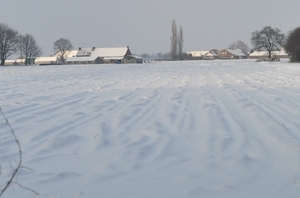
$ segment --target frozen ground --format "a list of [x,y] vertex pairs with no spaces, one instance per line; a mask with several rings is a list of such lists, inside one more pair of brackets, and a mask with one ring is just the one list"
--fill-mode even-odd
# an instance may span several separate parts
[[[273,63],[257,63],[252,60],[236,60],[234,61],[210,61],[172,62],[137,65],[109,65],[22,67],[0,67],[0,106],[11,124],[20,141],[23,152],[23,167],[18,175],[17,182],[40,193],[38,197],[30,191],[21,188],[16,184],[12,185],[3,197],[21,198],[26,197],[59,198],[73,197],[92,198],[102,197],[107,198],[128,197],[132,198],[157,197],[170,197],[174,198],[191,197],[211,198],[220,197],[273,197],[299,197],[300,191],[300,64],[289,64],[285,61]],[[16,166],[18,150],[2,116],[0,122],[0,163],[2,167],[0,178],[0,190],[11,173],[10,164]]]

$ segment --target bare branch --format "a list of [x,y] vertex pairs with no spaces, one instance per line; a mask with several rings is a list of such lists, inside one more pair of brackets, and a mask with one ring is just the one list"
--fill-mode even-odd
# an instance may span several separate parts
[[31,171],[34,172],[34,169],[28,168],[30,167],[22,166],[21,167],[22,169],[26,169]]
[[228,49],[234,50],[238,49],[242,51],[245,55],[248,55],[249,51],[249,48],[243,41],[239,40],[236,42],[232,42],[234,43],[230,44]]
[[12,175],[8,181],[3,189],[2,189],[0,193],[0,198],[4,192],[5,192],[12,182],[20,168],[22,163],[22,153],[20,144],[8,120],[3,112],[1,107],[0,106],[0,111],[6,122],[6,125],[9,127],[10,131],[11,132],[18,147],[19,151],[19,160],[17,168],[13,169]]
[[17,182],[13,182],[13,183],[18,185],[20,187],[24,189],[28,190],[32,192],[36,195],[39,195],[39,193],[28,187],[26,187]]

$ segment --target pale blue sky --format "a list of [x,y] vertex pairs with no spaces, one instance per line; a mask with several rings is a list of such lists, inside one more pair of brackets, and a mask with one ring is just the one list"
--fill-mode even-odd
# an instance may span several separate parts
[[118,0],[0,0],[0,22],[5,23],[22,33],[31,33],[43,49],[44,56],[53,54],[53,42],[62,37],[70,40],[75,48],[82,47],[121,47],[129,45],[132,53],[140,54],[144,52],[148,53],[169,52],[170,46],[171,23],[174,18],[178,26],[182,25],[184,33],[184,51],[197,50],[222,49],[228,47],[233,41],[242,40],[251,47],[250,40],[252,31],[259,30],[268,25],[279,28],[286,33],[300,25],[300,0],[190,0],[167,0],[163,1],[153,0],[128,0],[124,1]]

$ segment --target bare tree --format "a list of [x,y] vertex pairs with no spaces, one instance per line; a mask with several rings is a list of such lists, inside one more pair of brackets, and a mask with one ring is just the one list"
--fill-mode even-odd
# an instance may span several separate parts
[[146,53],[143,53],[142,55],[141,53],[141,57],[144,59],[149,59],[150,55]]
[[178,40],[177,36],[178,36],[177,30],[177,26],[175,20],[173,20],[171,26],[171,34],[170,38],[171,42],[171,46],[170,53],[173,60],[176,60],[177,58],[178,44]]
[[249,48],[243,41],[239,40],[237,42],[237,49],[240,49],[246,56],[249,52]]
[[5,60],[13,54],[17,52],[19,46],[18,45],[19,41],[18,36],[18,31],[15,30],[11,28],[6,24],[2,23],[0,23],[0,51],[1,65],[4,66],[5,62]]
[[233,50],[237,49],[236,43],[234,41],[233,43],[229,45],[228,49]]
[[35,39],[32,35],[28,34],[24,34],[26,35],[20,35],[19,39],[20,53],[21,57],[23,57],[24,55],[25,61],[25,65],[28,65],[33,64],[33,60],[37,57],[38,57],[42,54],[42,50],[40,46],[38,46]]
[[179,59],[182,60],[183,58],[183,44],[184,40],[183,35],[183,29],[181,25],[178,33],[178,51]]
[[239,40],[237,42],[233,42],[229,47],[228,49],[234,50],[237,49],[241,50],[246,56],[249,52],[249,48],[243,41]]
[[69,40],[64,38],[62,38],[54,42],[54,53],[57,54],[58,54],[59,59],[62,64],[64,64],[66,59],[66,52],[67,52],[73,49],[73,46]]
[[286,36],[277,28],[273,28],[269,26],[265,26],[261,31],[256,31],[252,33],[252,36],[251,41],[253,45],[255,50],[264,50],[268,51],[269,55],[269,59],[271,59],[271,52],[273,51],[280,50],[281,47],[284,46],[286,40]]
[[300,27],[299,27],[289,32],[287,39],[286,45],[285,46],[285,50],[289,55],[291,62],[300,62]]

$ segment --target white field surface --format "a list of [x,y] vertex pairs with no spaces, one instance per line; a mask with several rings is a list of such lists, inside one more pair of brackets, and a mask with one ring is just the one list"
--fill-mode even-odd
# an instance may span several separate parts
[[[86,198],[145,198],[168,198],[197,197],[214,198],[293,197],[298,198],[300,193],[300,64],[289,64],[287,60],[271,63],[258,63],[252,60],[208,61],[173,62],[133,65],[106,65],[23,67],[0,67],[0,105],[20,141],[23,153],[23,167],[18,174],[16,182],[39,193],[38,196],[15,183],[4,193],[3,198],[18,198],[31,197],[54,198],[79,197]],[[0,163],[2,167],[0,178],[0,190],[4,186],[18,160],[18,149],[4,119],[0,116]]]

